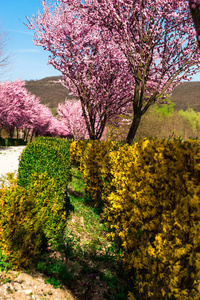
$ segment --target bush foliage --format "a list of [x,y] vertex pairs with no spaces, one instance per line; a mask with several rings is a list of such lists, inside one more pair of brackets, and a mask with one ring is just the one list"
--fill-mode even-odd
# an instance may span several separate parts
[[110,179],[110,174],[108,166],[108,161],[107,156],[110,151],[118,148],[120,144],[110,141],[103,141],[95,140],[89,142],[80,161],[80,169],[83,175],[84,180],[85,184],[85,191],[90,197],[90,204],[95,207],[102,206],[102,193],[104,188],[106,184]]
[[[146,140],[136,143],[133,147],[125,145],[117,154],[112,152],[109,153],[111,164],[112,182],[110,183],[112,190],[107,199],[107,206],[105,210],[107,214],[107,223],[112,231],[111,236],[119,236],[122,243],[124,262],[129,270],[136,270],[137,278],[137,286],[139,293],[139,299],[149,299],[153,297],[160,299],[168,298],[173,299],[199,299],[200,283],[199,285],[200,271],[200,229],[199,225],[200,215],[199,195],[200,191],[200,143],[196,140],[190,140],[183,142],[179,140],[170,141],[153,139],[152,141]],[[131,293],[129,299],[135,299]]]
[[21,186],[26,187],[29,183],[32,174],[35,172],[39,174],[46,172],[50,178],[54,178],[57,184],[58,188],[65,189],[66,191],[68,183],[71,179],[71,175],[70,150],[68,141],[59,138],[45,137],[41,137],[36,138],[33,142],[28,144],[22,153],[19,160],[18,177],[18,184]]
[[26,145],[27,143],[22,139],[13,138],[9,138],[3,139],[5,138],[0,137],[0,146],[13,146]]
[[80,166],[81,159],[84,157],[84,153],[86,148],[89,141],[90,140],[80,140],[78,141],[74,141],[70,143],[70,154],[71,162],[73,165]]
[[66,220],[65,199],[63,193],[57,190],[57,185],[54,179],[48,177],[46,173],[38,175],[37,173],[33,173],[29,184],[28,189],[15,185],[10,187],[10,189],[5,187],[0,190],[0,199],[1,203],[0,208],[0,248],[2,249],[2,253],[8,257],[10,263],[19,268],[24,267],[30,267],[46,248],[50,243],[56,250],[56,246],[63,235],[66,224]]

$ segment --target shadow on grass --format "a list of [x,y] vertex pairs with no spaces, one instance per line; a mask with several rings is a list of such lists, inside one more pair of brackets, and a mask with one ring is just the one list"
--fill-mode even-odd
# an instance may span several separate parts
[[[123,268],[123,264],[113,254],[111,249],[105,254],[99,253],[95,247],[92,249],[89,245],[84,251],[79,248],[73,250],[66,254],[65,258],[59,259],[52,255],[48,254],[43,256],[41,261],[38,262],[37,269],[40,272],[44,273],[47,277],[47,282],[50,283],[56,287],[60,287],[60,283],[67,288],[80,300],[89,300],[93,299],[94,295],[102,295],[102,299],[113,300],[126,300],[128,291],[133,292],[137,298],[137,293],[134,287],[131,277],[135,278],[135,273],[126,273]],[[71,248],[74,247],[72,242]]]
[[78,198],[82,198],[84,195],[84,193],[83,192],[79,192],[75,191],[70,188],[68,188],[68,193],[74,197],[80,199]]
[[[56,252],[48,248],[41,254],[40,258],[36,263],[36,270],[46,275],[46,282],[56,287],[60,287],[64,286],[70,290],[78,300],[92,300],[94,296],[98,295],[102,298],[95,299],[116,300],[123,300],[127,299],[127,293],[130,291],[136,294],[134,287],[135,276],[134,272],[128,274],[124,269],[123,264],[115,245],[106,238],[107,230],[104,224],[99,221],[99,215],[97,209],[92,208],[85,203],[90,199],[85,195],[84,188],[84,183],[79,172],[76,179],[74,176],[71,186],[68,189],[66,196],[66,209],[68,212],[66,231],[62,239],[56,245]],[[74,170],[74,173],[78,173],[78,170]]]
[[[60,258],[56,257],[53,253],[44,256],[42,260],[38,263],[38,270],[46,275],[54,286],[60,283],[65,286],[79,299],[89,300],[93,299],[94,295],[99,295],[103,298],[98,299],[119,300],[123,300],[127,299],[128,290],[134,293],[137,300],[137,295],[134,287],[135,273],[127,273],[124,268],[122,260],[116,247],[113,243],[108,241],[106,237],[106,228],[99,220],[99,215],[102,211],[103,207],[92,208],[89,204],[91,199],[84,191],[84,185],[81,177],[79,173],[78,179],[73,178],[72,186],[68,190],[68,201],[71,205],[66,232],[59,252]],[[81,225],[81,219],[85,221]]]

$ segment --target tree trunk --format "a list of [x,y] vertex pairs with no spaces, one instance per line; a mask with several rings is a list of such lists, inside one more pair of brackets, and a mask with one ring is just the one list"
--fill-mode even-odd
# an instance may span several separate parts
[[35,132],[34,131],[33,129],[32,132],[30,139],[30,143],[31,143]]
[[191,6],[191,2],[193,1],[189,1],[190,5],[190,9],[193,20],[195,27],[197,35],[197,39],[199,47],[200,49],[200,39],[199,41],[198,37],[200,34],[200,14],[199,7],[198,5],[200,4],[197,4],[197,8],[195,9],[194,10]]
[[24,132],[24,141],[28,142],[26,141],[28,141],[28,137],[29,135],[30,129],[26,129]]
[[126,144],[127,142],[130,146],[132,143],[136,133],[141,120],[141,115],[137,116],[139,115],[134,115],[134,116],[131,126],[129,130],[129,132],[126,139]]
[[10,138],[13,138],[14,134],[14,127],[12,126],[10,126],[9,129]]
[[23,140],[25,140],[26,136],[26,130],[25,128],[23,132],[24,136],[23,134]]

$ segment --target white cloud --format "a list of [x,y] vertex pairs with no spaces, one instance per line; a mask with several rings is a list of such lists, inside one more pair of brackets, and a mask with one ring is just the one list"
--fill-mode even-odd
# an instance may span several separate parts
[[33,33],[19,30],[14,30],[8,29],[5,31],[11,32],[23,34],[33,35]]

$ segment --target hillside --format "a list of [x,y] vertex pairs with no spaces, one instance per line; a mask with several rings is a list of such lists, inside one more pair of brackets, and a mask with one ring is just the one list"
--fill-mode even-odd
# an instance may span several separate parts
[[200,82],[184,82],[182,83],[174,89],[171,97],[171,101],[175,103],[174,110],[177,111],[183,109],[181,110],[185,110],[188,108],[192,108],[196,111],[199,111],[200,113]]
[[[57,108],[58,103],[64,102],[66,97],[69,99],[75,98],[68,95],[69,91],[64,87],[63,87],[61,83],[56,83],[53,81],[57,81],[62,78],[59,76],[54,76],[52,77],[47,77],[43,79],[39,80],[31,80],[26,82],[26,88],[33,94],[34,94],[40,98],[41,102],[51,108]],[[184,82],[175,88],[172,94],[171,100],[175,103],[174,110],[177,111],[182,109],[185,110],[189,107],[197,111],[200,111],[200,82]]]
[[34,80],[26,81],[26,87],[28,91],[40,98],[41,102],[41,103],[46,105],[50,108],[57,108],[58,103],[64,102],[66,97],[69,99],[71,99],[75,97],[69,95],[68,96],[69,92],[62,84],[57,81],[62,78],[59,76],[54,76],[50,77],[47,77],[40,80]]

